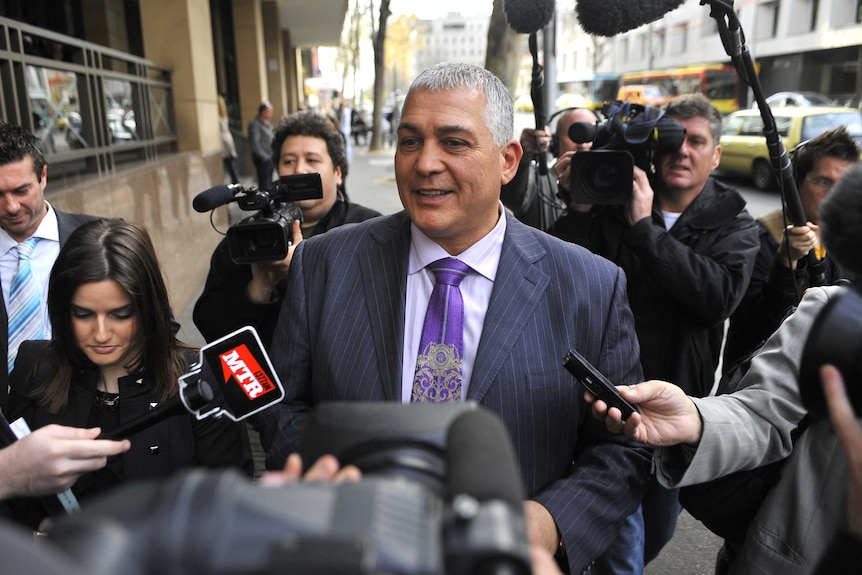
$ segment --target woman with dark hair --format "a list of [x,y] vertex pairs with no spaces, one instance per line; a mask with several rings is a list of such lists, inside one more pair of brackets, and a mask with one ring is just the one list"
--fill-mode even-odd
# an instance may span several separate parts
[[[22,343],[11,377],[10,411],[13,419],[23,416],[32,430],[53,423],[77,427],[99,427],[107,433],[178,394],[178,379],[197,358],[196,350],[176,339],[166,286],[150,237],[142,226],[119,219],[99,219],[84,224],[72,233],[56,260],[50,276],[48,291],[48,313],[53,332],[51,341],[30,341]],[[185,414],[164,420],[130,437],[131,447],[126,453],[109,459],[106,468],[82,476],[72,488],[79,499],[105,491],[116,484],[133,479],[164,477],[188,466],[240,467],[251,473],[251,454],[244,425],[221,419],[198,420]],[[17,507],[15,517],[35,527],[46,513],[30,500]]]

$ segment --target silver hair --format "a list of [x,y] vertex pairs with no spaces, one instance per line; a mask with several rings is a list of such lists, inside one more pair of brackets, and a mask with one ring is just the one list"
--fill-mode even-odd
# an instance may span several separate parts
[[483,114],[483,120],[491,133],[495,145],[502,147],[513,139],[514,121],[514,108],[510,93],[500,79],[486,69],[470,64],[454,62],[443,62],[426,69],[415,78],[407,93],[407,100],[413,91],[426,91],[433,92],[458,89],[477,89],[485,94],[485,108]]

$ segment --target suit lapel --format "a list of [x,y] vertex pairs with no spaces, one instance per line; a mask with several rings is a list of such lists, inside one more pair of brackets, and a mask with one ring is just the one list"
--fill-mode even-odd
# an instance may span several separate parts
[[536,240],[534,231],[507,215],[507,228],[502,249],[500,262],[488,308],[471,380],[466,399],[481,401],[504,361],[508,356],[547,288],[550,280],[549,275],[534,264],[547,254],[544,249]]
[[359,253],[359,261],[365,298],[367,303],[376,358],[385,396],[388,401],[401,401],[401,377],[403,350],[404,310],[406,295],[407,260],[410,238],[409,219],[395,215],[386,225],[373,232],[375,241],[370,248]]

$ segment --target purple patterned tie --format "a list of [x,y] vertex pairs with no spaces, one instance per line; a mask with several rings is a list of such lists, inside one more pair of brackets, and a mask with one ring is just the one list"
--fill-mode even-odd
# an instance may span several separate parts
[[459,285],[470,269],[468,265],[454,258],[445,258],[432,263],[427,266],[435,275],[435,285],[430,298],[418,354],[411,402],[439,403],[457,401],[461,399],[464,308]]

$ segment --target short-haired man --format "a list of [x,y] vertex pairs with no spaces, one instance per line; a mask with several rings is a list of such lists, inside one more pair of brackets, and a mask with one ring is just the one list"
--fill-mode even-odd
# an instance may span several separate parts
[[[566,352],[574,346],[613,381],[631,383],[641,377],[637,342],[621,269],[606,260],[525,225],[506,213],[499,199],[500,187],[513,177],[523,151],[512,135],[514,105],[503,83],[485,69],[461,63],[441,63],[420,73],[411,86],[402,109],[395,159],[396,184],[405,211],[334,230],[302,242],[295,252],[288,279],[288,294],[276,329],[272,360],[287,392],[284,403],[262,412],[257,423],[270,468],[281,468],[288,454],[298,449],[300,432],[311,408],[325,400],[422,402],[449,392],[452,401],[472,400],[499,415],[511,434],[529,498],[525,505],[530,540],[565,559],[572,573],[579,573],[609,545],[626,517],[636,510],[648,477],[647,452],[635,444],[614,442],[604,427],[590,417],[577,384],[561,363]],[[457,291],[464,300],[446,309],[464,310],[445,318],[461,324],[461,342],[425,338],[423,328],[433,291],[435,270],[441,263],[456,270],[461,282]],[[445,319],[431,313],[428,324]]]
[[[674,97],[665,107],[665,114],[681,123],[686,128],[685,140],[678,151],[660,154],[653,159],[654,175],[636,167],[631,198],[622,206],[574,205],[549,229],[549,233],[584,246],[620,265],[626,273],[630,300],[641,347],[641,360],[645,378],[671,380],[693,397],[710,393],[719,361],[724,323],[743,297],[750,278],[759,245],[756,224],[745,208],[745,201],[736,190],[710,177],[720,160],[721,115],[704,95],[693,94]],[[653,481],[643,503],[645,528],[644,557],[647,564],[673,535],[680,508],[676,491],[664,490]]]
[[212,341],[246,325],[254,325],[266,347],[270,344],[278,315],[286,290],[286,277],[296,245],[304,238],[315,236],[340,225],[362,221],[378,216],[378,212],[349,201],[346,191],[347,163],[344,138],[328,118],[315,111],[301,111],[283,118],[277,127],[271,145],[272,162],[276,163],[279,176],[312,173],[320,173],[323,192],[322,198],[296,201],[303,215],[301,226],[298,220],[294,222],[292,232],[293,238],[286,257],[282,260],[241,265],[231,261],[228,240],[222,240],[212,256],[210,269],[203,292],[194,307],[193,320],[206,341]]
[[267,100],[259,105],[257,114],[248,125],[248,139],[252,160],[256,170],[258,187],[264,189],[272,183],[273,171],[273,163],[270,153],[270,148],[273,137],[273,128],[270,120],[273,114],[273,107]]
[[[789,227],[782,209],[776,209],[757,219],[761,244],[750,283],[745,296],[731,318],[723,358],[723,368],[726,373],[741,359],[747,357],[756,346],[774,332],[789,308],[796,305],[805,289],[813,284],[813,278],[804,258],[813,249],[820,245],[818,237],[818,208],[833,186],[848,169],[859,161],[859,148],[844,126],[828,131],[798,146],[792,153],[793,170],[799,196],[808,225]],[[843,277],[842,272],[827,252],[818,267],[822,267],[823,285],[830,284]]]
[[[0,368],[0,408],[6,410],[8,398],[8,377],[20,342],[26,339],[50,339],[51,327],[47,317],[47,287],[50,271],[62,245],[74,229],[94,217],[86,215],[65,213],[55,209],[45,200],[44,191],[47,184],[48,167],[42,146],[38,138],[26,129],[0,120],[0,281],[2,288],[3,305],[0,315],[4,325],[2,347],[7,359],[7,368]],[[20,285],[15,278],[19,270],[19,252],[29,250],[28,280],[32,279],[35,297],[40,303],[41,317],[32,316],[32,321],[26,321],[21,315],[26,303],[21,303],[13,284]],[[25,325],[30,329],[21,329]]]
[[[569,202],[565,184],[558,189],[558,181],[568,182],[569,173],[568,167],[574,152],[591,149],[592,142],[574,142],[569,135],[569,127],[576,122],[594,124],[599,120],[592,110],[584,108],[571,108],[560,111],[554,130],[554,135],[550,137],[547,126],[544,130],[527,128],[522,131],[520,140],[524,153],[514,178],[501,188],[501,201],[521,221],[538,229],[547,230],[561,214],[563,209]],[[546,176],[539,173],[537,158],[538,154],[549,154],[553,160],[552,170]]]

